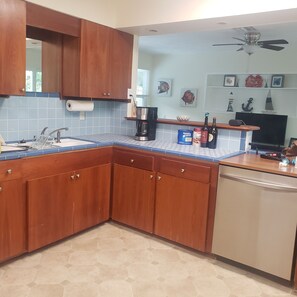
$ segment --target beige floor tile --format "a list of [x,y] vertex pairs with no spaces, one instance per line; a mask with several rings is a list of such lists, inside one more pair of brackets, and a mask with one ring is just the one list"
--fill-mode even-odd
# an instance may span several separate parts
[[293,296],[292,289],[267,279],[189,249],[187,249],[114,223],[108,223],[82,233],[32,254],[19,258],[0,267],[0,297],[90,297],[156,297],[270,297],[288,297]]
[[99,295],[97,296],[104,297],[134,297],[131,285],[128,282],[119,280],[109,280],[111,281],[106,281],[101,283],[99,286]]
[[52,266],[42,267],[38,269],[34,282],[38,284],[59,284],[66,280],[67,280],[68,270],[68,268],[62,265],[54,265],[56,266]]
[[87,251],[89,252],[83,251],[78,251],[70,254],[68,262],[71,265],[77,266],[78,265],[84,265],[82,266],[89,265],[96,265],[97,263],[97,257],[96,253],[93,252],[95,251]]
[[125,248],[125,244],[123,240],[120,238],[104,238],[100,239],[100,237],[97,242],[97,249],[100,250],[120,250],[124,248]]
[[70,251],[68,252],[59,252],[43,253],[41,258],[40,265],[44,267],[49,267],[59,265],[66,265],[68,262],[69,256],[71,252]]
[[0,286],[4,285],[26,285],[30,283],[34,280],[37,273],[37,269],[35,268],[29,268],[12,267],[14,268],[9,267],[0,278]]
[[63,297],[63,292],[64,290],[62,286],[60,285],[37,285],[31,288],[31,289],[28,297]]
[[197,293],[198,296],[209,297],[230,297],[230,290],[225,283],[221,280],[215,277],[209,277],[205,278],[197,279],[193,280],[193,283],[196,289]]
[[140,280],[136,282],[132,282],[131,287],[132,285],[133,295],[135,297],[168,297],[165,285],[162,283],[157,281],[152,283],[152,282],[144,280]]
[[252,297],[256,296],[260,296],[262,292],[260,288],[254,280],[252,279],[246,278],[248,277],[238,275],[237,277],[230,277],[222,279],[223,281],[229,288],[232,293],[239,297],[245,297],[252,296]]
[[42,254],[40,253],[32,253],[34,254],[26,255],[25,255],[10,263],[10,264],[7,266],[12,268],[14,267],[31,268],[39,265],[42,257]]
[[0,286],[0,296],[5,297],[28,297],[30,289],[28,286],[23,285],[11,285],[7,286]]
[[99,294],[99,285],[95,283],[89,282],[91,283],[77,283],[73,284],[71,283],[64,286],[64,293],[63,297],[97,297]]

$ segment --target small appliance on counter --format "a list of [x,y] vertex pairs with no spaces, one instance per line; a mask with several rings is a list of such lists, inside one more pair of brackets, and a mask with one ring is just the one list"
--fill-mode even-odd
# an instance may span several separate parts
[[136,107],[136,127],[137,131],[136,132],[135,139],[141,141],[155,140],[156,136],[157,117],[157,107]]

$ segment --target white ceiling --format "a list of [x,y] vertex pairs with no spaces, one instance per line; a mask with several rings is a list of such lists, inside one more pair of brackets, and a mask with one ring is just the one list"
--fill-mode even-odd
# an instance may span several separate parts
[[[158,33],[151,33],[155,35],[145,36],[139,36],[139,49],[148,53],[163,54],[197,51],[220,51],[234,49],[235,52],[239,47],[235,45],[227,46],[220,46],[214,47],[213,44],[218,43],[241,43],[232,37],[243,38],[244,31],[239,28],[231,28],[227,29],[207,30],[196,32],[189,32],[169,34],[158,35]],[[290,43],[284,47],[287,48],[297,46],[297,22],[292,22],[290,23],[282,23],[278,24],[254,26],[261,34],[260,40],[283,39],[287,40]],[[265,49],[258,49],[262,51],[268,51]]]

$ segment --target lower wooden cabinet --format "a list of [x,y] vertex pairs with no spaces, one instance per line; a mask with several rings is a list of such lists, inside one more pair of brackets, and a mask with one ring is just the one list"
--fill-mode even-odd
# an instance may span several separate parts
[[155,226],[154,233],[157,235],[184,245],[201,251],[205,251],[207,219],[208,210],[209,184],[205,184],[200,182],[164,174],[158,173],[156,191],[156,199]]
[[151,233],[153,232],[154,199],[155,180],[154,176],[154,172],[150,171],[118,164],[114,164],[113,187],[112,214],[112,219],[119,222],[123,223],[138,229]]
[[11,180],[5,181],[0,182],[0,262],[11,258],[19,255],[25,252],[26,250],[26,203],[24,186],[22,180],[23,179],[15,179]]
[[29,180],[27,184],[28,202],[28,250],[31,251],[66,237],[74,233],[95,225],[103,221],[108,219],[109,213],[110,169],[110,163],[97,166],[78,170],[60,174]]

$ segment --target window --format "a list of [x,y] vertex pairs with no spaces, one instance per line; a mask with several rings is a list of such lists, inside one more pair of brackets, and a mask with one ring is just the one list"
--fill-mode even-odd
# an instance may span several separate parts
[[137,76],[137,83],[136,98],[137,106],[143,106],[147,105],[147,99],[149,95],[149,77],[150,71],[148,70],[142,69],[138,69]]

